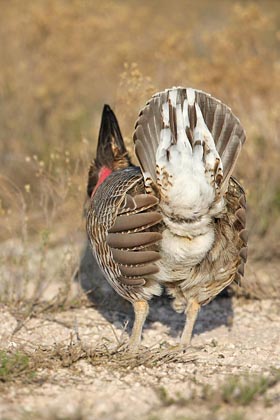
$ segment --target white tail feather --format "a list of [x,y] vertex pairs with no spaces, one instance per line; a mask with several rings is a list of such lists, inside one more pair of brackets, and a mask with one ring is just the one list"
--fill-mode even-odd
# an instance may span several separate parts
[[[226,191],[229,178],[245,138],[244,132],[237,118],[232,114],[231,110],[219,101],[204,93],[190,88],[174,88],[155,95],[141,113],[137,122],[134,138],[136,145],[136,151],[141,167],[147,178],[155,184],[160,196],[160,205],[164,213],[177,218],[194,220],[219,213],[223,207],[223,200],[222,195]],[[151,135],[146,135],[148,130]],[[149,130],[144,128],[148,126]]]

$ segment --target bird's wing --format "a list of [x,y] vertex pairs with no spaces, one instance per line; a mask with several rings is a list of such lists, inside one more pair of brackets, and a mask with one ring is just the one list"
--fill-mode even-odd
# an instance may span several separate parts
[[232,212],[233,216],[232,220],[233,222],[232,227],[235,233],[235,240],[237,248],[239,251],[239,257],[237,263],[237,268],[235,280],[238,284],[244,275],[244,267],[247,260],[247,255],[248,249],[247,245],[248,241],[248,232],[246,228],[246,198],[245,193],[242,187],[234,177],[230,177],[228,191],[226,195],[226,199],[228,204],[228,210]]
[[98,188],[92,200],[87,219],[87,230],[91,245],[101,268],[112,285],[120,294],[124,295],[123,288],[134,286],[141,286],[145,284],[145,277],[157,272],[159,268],[153,263],[160,258],[159,253],[152,249],[154,244],[161,240],[161,234],[152,229],[161,222],[161,215],[155,210],[159,200],[152,195],[145,194],[142,172],[137,167],[130,167],[112,173]]

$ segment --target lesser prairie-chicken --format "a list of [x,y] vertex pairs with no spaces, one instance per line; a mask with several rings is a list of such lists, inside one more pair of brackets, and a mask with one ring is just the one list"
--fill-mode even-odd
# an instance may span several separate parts
[[138,348],[141,338],[142,328],[148,312],[148,301],[155,295],[160,295],[164,286],[174,299],[173,305],[176,311],[186,312],[186,321],[181,338],[181,345],[186,346],[190,343],[192,332],[199,308],[209,302],[234,280],[238,281],[243,274],[247,255],[247,233],[245,229],[246,203],[244,190],[231,175],[245,138],[245,133],[239,121],[227,106],[204,92],[188,88],[173,88],[154,95],[139,114],[133,138],[140,167],[133,165],[127,152],[116,118],[108,105],[104,106],[96,156],[89,170],[88,192],[90,204],[87,216],[87,232],[93,252],[107,280],[118,293],[133,304],[135,317],[130,343],[132,349]]

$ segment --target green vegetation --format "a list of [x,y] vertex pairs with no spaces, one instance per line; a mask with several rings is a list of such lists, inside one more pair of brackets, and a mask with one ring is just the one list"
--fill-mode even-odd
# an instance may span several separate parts
[[9,382],[20,378],[29,379],[33,376],[34,371],[33,373],[30,369],[30,359],[26,354],[22,352],[18,352],[12,353],[2,350],[0,350],[0,382]]
[[[171,397],[168,389],[162,386],[156,389],[157,394],[163,406],[177,405],[178,406],[185,406],[199,400],[211,402],[214,411],[220,408],[223,403],[233,406],[245,406],[249,405],[255,401],[260,397],[264,397],[267,391],[280,383],[280,371],[273,368],[269,374],[256,376],[257,375],[233,376],[229,376],[227,380],[222,384],[218,385],[215,389],[209,386],[201,385],[202,392],[200,396],[196,393],[190,395],[187,399],[179,393],[175,397]],[[268,404],[268,401],[263,398],[262,401]]]
[[280,382],[280,371],[274,371],[271,375],[267,376],[262,376],[242,378],[234,377],[230,378],[228,382],[223,385],[222,392],[222,400],[228,404],[235,404],[245,406],[251,404],[256,398],[265,394],[267,390],[275,385]]

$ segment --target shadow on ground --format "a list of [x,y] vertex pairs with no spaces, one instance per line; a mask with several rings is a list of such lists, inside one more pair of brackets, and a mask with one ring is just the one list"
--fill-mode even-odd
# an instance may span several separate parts
[[[90,300],[98,311],[112,324],[117,323],[125,324],[129,319],[128,330],[130,333],[133,323],[134,316],[132,306],[130,303],[121,297],[113,290],[104,277],[94,257],[88,244],[86,244],[82,252],[80,261],[79,270],[74,281],[78,281]],[[233,317],[232,298],[225,293],[221,294],[214,301],[202,308],[195,326],[194,334],[198,334],[212,330],[222,325],[229,326]],[[184,325],[185,319],[184,314],[179,314],[175,312],[171,306],[171,300],[165,293],[160,297],[154,297],[150,303],[150,311],[144,328],[148,328],[154,322],[160,322],[168,327],[170,336],[175,337],[180,335]]]

